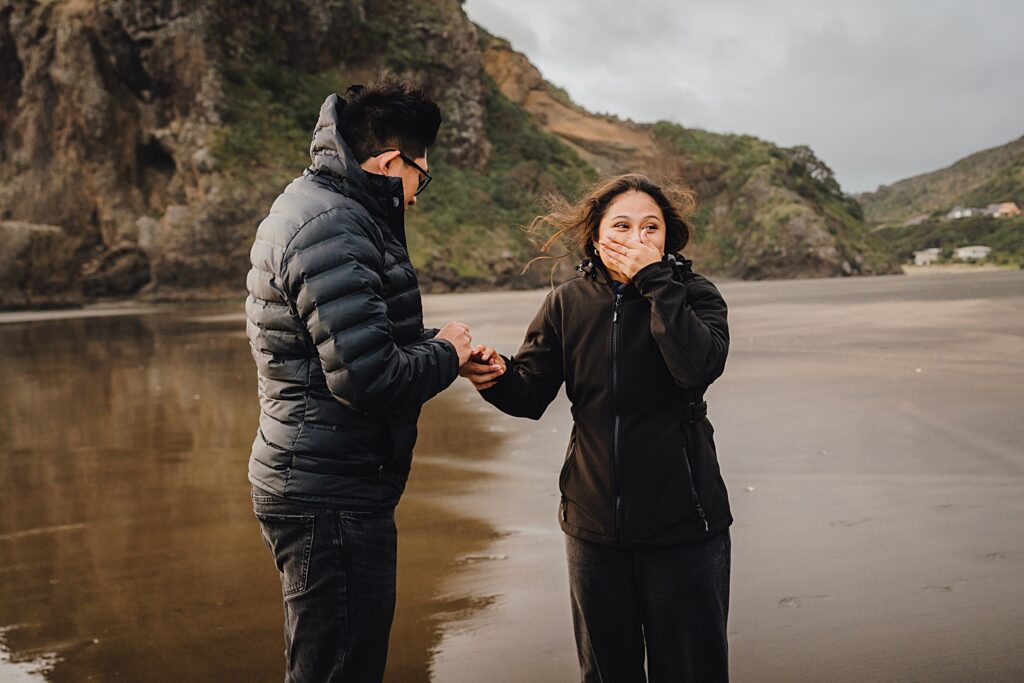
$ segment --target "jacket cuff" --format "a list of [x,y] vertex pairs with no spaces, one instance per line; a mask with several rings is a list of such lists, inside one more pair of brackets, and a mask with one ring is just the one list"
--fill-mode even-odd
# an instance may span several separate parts
[[444,339],[432,339],[427,342],[440,346],[442,350],[439,356],[442,378],[442,386],[447,387],[457,379],[459,368],[459,362],[458,353],[452,343]]
[[432,339],[436,337],[440,330],[439,328],[424,328],[423,340],[428,340]]
[[644,267],[633,276],[632,282],[642,295],[646,295],[655,289],[665,285],[672,281],[674,272],[673,266],[665,259],[652,263]]
[[489,396],[497,396],[502,394],[502,387],[509,385],[508,379],[513,371],[513,361],[511,357],[505,356],[500,354],[505,363],[505,372],[496,379],[493,386],[478,392],[484,397]]

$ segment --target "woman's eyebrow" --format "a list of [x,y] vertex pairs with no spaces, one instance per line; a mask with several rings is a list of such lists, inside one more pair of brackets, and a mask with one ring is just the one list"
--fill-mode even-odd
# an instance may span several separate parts
[[[645,216],[640,221],[649,219],[662,220],[658,216],[652,214]],[[619,215],[612,218],[612,220],[625,219],[629,220],[632,217],[624,215]]]

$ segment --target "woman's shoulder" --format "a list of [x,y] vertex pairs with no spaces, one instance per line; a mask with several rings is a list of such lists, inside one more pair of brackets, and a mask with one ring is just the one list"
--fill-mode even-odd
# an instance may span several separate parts
[[553,320],[560,320],[564,312],[569,311],[579,312],[585,309],[590,301],[596,298],[599,290],[592,278],[587,273],[582,272],[551,288],[540,308]]

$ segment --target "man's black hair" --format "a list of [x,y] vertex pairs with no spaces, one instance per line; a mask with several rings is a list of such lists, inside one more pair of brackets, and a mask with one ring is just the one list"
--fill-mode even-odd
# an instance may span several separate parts
[[340,132],[359,163],[363,163],[373,153],[388,148],[396,148],[415,159],[424,156],[427,150],[435,141],[441,121],[441,115],[438,105],[421,89],[414,89],[406,81],[391,75],[386,75],[369,85],[353,85],[347,89],[343,98],[346,103],[340,114]]

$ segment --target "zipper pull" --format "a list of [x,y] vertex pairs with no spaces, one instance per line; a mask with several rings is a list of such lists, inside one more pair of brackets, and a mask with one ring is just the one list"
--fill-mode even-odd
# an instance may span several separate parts
[[617,322],[622,296],[621,294],[616,294],[616,296],[613,311],[613,322]]
[[706,532],[709,532],[709,524],[702,506],[698,503],[696,507],[700,517],[704,524]]

